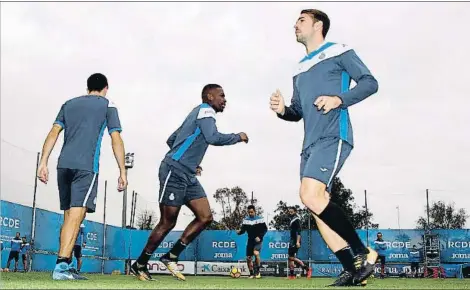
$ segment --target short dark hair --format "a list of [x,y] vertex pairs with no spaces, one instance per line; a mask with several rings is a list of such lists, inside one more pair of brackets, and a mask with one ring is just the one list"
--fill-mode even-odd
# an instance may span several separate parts
[[301,14],[307,14],[311,16],[314,22],[314,23],[318,21],[322,21],[323,25],[322,33],[323,37],[326,37],[330,27],[330,20],[327,14],[322,11],[315,9],[305,9],[301,11]]
[[220,85],[216,84],[209,84],[205,85],[202,91],[201,95],[202,99],[204,102],[207,101],[209,91],[213,89],[222,88]]
[[87,87],[88,91],[92,92],[93,91],[101,91],[105,88],[108,87],[108,82],[107,77],[100,73],[95,73],[90,76],[87,81]]
[[253,209],[252,210],[256,211],[256,210],[254,205],[249,205],[247,208],[247,210]]
[[290,206],[289,208],[288,206],[288,210],[292,209],[294,212],[297,212],[297,210],[294,206]]

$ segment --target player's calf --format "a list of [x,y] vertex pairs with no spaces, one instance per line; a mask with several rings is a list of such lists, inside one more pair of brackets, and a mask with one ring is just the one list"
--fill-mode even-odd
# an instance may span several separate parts
[[254,270],[255,278],[259,279],[260,277],[261,279],[260,270],[260,252],[256,250],[254,252],[255,257],[255,261]]

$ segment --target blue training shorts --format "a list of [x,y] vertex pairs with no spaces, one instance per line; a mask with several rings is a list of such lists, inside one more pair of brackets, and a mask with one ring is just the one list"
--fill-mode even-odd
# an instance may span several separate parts
[[168,206],[180,207],[187,204],[189,201],[206,197],[206,193],[195,175],[190,175],[175,167],[165,162],[161,162],[159,170],[159,180],[160,184],[159,193],[159,203]]
[[327,188],[326,191],[330,193],[331,191],[331,186],[333,178],[338,174],[353,148],[350,144],[336,137],[325,137],[320,139],[306,149],[304,149],[301,155],[300,174],[300,178],[307,177],[317,180],[325,184]]
[[95,213],[97,197],[98,177],[98,173],[96,173],[84,170],[61,168],[57,168],[57,174],[60,203],[60,210],[68,210],[72,207],[83,207],[87,208],[87,213]]

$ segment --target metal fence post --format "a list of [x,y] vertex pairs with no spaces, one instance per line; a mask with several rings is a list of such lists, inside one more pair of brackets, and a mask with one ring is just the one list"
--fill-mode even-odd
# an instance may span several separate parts
[[[34,247],[35,232],[36,218],[36,206],[37,186],[37,174],[39,166],[40,156],[40,152],[37,152],[36,168],[34,178],[35,182],[34,183],[33,200],[32,211],[31,234],[31,238],[30,243],[33,249]],[[29,263],[28,270],[31,271],[32,267],[32,257],[30,257],[30,261]]]

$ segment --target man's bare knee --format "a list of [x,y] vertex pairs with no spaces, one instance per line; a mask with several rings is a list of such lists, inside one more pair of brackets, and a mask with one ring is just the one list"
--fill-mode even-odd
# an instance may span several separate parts
[[176,225],[176,221],[165,220],[161,220],[161,221],[157,227],[163,230],[164,231],[171,231]]
[[209,212],[209,213],[198,217],[198,220],[206,226],[207,226],[212,223],[213,219],[213,217],[212,213]]
[[324,209],[328,203],[329,199],[325,193],[326,189],[326,185],[321,182],[311,178],[307,178],[303,177],[300,190],[300,197],[303,204],[313,212],[316,214],[320,214]]
[[67,218],[69,222],[76,223],[82,223],[83,219],[84,220],[86,213],[86,208],[78,207],[74,207],[69,210],[68,209],[68,213]]

